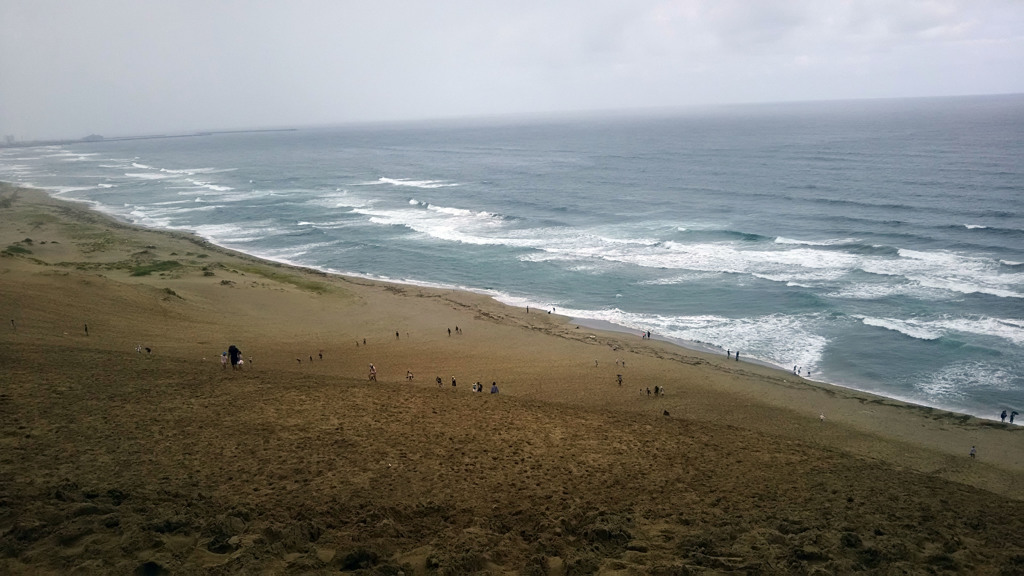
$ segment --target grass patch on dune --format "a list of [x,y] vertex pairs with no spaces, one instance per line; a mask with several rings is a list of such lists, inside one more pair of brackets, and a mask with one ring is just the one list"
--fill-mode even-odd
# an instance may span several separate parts
[[183,266],[180,262],[172,260],[167,260],[165,261],[159,261],[139,266],[133,267],[129,275],[134,276],[146,276],[156,272],[165,272],[175,270]]
[[240,266],[235,268],[242,272],[258,275],[270,280],[281,283],[289,284],[301,289],[317,293],[324,293],[330,291],[331,287],[328,284],[305,278],[297,275],[278,272],[261,267],[253,266]]
[[7,247],[3,252],[14,255],[15,254],[19,254],[23,255],[32,253],[31,250],[17,244],[12,244]]

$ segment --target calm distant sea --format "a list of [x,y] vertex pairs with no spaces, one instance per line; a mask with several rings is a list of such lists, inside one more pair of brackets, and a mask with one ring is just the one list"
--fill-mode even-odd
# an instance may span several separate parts
[[821,380],[923,404],[997,419],[1002,408],[1024,410],[1024,96],[720,107],[663,114],[356,126],[0,149],[0,179],[44,188],[61,198],[84,201],[123,220],[157,228],[195,231],[214,243],[265,258],[343,274],[485,292],[509,304],[547,308],[579,319],[608,322],[638,332],[740,353]]

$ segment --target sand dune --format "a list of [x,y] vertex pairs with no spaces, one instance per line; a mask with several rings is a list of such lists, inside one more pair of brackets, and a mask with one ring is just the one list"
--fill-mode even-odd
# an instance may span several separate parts
[[[634,337],[578,327],[566,318],[511,308],[475,294],[380,283],[276,265],[213,247],[191,236],[137,229],[31,190],[0,189],[0,572],[10,574],[209,573],[522,574],[912,573],[1015,574],[1024,572],[1024,437],[1021,428],[897,402],[795,378],[792,374]],[[246,362],[236,371],[221,365],[220,354],[234,343]],[[499,394],[471,392],[475,382],[499,385]],[[368,382],[369,364],[377,367],[377,382]]]

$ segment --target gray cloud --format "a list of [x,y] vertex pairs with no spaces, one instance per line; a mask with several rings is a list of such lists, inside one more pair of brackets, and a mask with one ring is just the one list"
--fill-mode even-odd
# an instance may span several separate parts
[[500,2],[442,0],[431,2],[301,0],[289,2],[198,1],[152,2],[116,1],[0,0],[0,132],[25,138],[78,137],[93,132],[107,135],[491,114],[689,105],[693,104],[1022,92],[1024,83],[1024,3],[1013,0],[845,1],[786,0],[751,2],[737,0]]

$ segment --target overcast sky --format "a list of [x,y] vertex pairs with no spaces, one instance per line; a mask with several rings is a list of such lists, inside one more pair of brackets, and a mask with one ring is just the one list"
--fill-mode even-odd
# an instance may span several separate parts
[[76,138],[95,133],[107,136],[501,114],[834,99],[1012,93],[1024,92],[1024,0],[528,0],[524,1],[452,0],[304,0],[256,1],[226,0],[0,0],[0,134],[24,139]]

